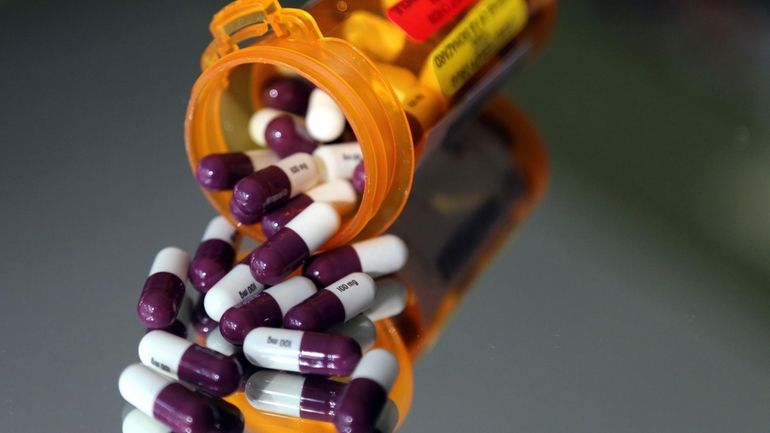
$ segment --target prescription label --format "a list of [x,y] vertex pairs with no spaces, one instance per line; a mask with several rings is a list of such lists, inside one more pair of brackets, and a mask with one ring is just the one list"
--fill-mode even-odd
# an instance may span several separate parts
[[518,34],[527,22],[528,14],[526,0],[483,0],[474,6],[457,26],[431,53],[421,75],[421,81],[426,85],[437,88],[446,96],[451,96],[459,89],[495,54]]
[[476,0],[402,0],[386,10],[387,16],[413,39],[423,41],[434,35],[441,28],[474,4]]

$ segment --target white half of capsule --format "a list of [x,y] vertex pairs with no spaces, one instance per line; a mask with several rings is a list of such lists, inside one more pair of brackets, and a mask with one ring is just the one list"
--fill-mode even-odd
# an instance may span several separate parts
[[314,202],[286,224],[285,228],[289,228],[302,238],[311,253],[316,250],[337,231],[340,225],[340,217],[336,210],[330,204],[319,202]]
[[201,241],[205,241],[211,239],[218,239],[226,242],[233,246],[234,240],[235,242],[236,231],[235,227],[225,218],[221,216],[216,216],[208,224],[205,230]]
[[244,340],[243,351],[248,361],[257,366],[270,369],[299,372],[299,364],[300,346],[304,333],[303,331],[276,328],[260,327],[249,332]]
[[348,214],[354,210],[358,200],[358,196],[350,181],[343,179],[335,179],[319,185],[304,193],[308,196],[315,202],[322,202],[330,204],[336,209],[339,214],[343,216]]
[[266,146],[265,134],[267,125],[275,118],[282,115],[289,115],[293,117],[298,121],[303,122],[301,118],[297,116],[287,112],[267,107],[264,107],[255,112],[251,117],[248,124],[249,135],[253,142],[261,146]]
[[301,396],[305,381],[304,375],[273,371],[263,370],[253,374],[246,383],[245,390],[247,401],[256,409],[288,416],[299,417],[301,412],[300,408]]
[[180,280],[184,281],[186,280],[190,259],[189,255],[184,251],[176,247],[166,247],[158,252],[155,257],[148,275],[152,275],[159,272],[168,272],[173,274],[180,278]]
[[325,92],[317,88],[310,93],[305,120],[307,130],[310,136],[316,140],[325,143],[330,142],[338,138],[344,131],[346,124],[346,117],[334,100]]
[[160,374],[145,366],[140,364],[133,364],[125,368],[119,379],[119,391],[122,397],[128,402],[147,415],[152,416],[155,401],[157,397],[164,388],[173,382],[172,379]]
[[374,281],[369,275],[360,272],[350,274],[331,284],[324,289],[333,293],[340,301],[343,306],[345,313],[345,321],[349,320],[371,307],[374,300],[376,286]]
[[229,272],[223,276],[204,296],[204,308],[207,315],[218,323],[225,311],[246,299],[255,296],[264,289],[264,285],[255,280],[252,275],[248,263],[239,263]]
[[271,149],[258,149],[254,150],[243,152],[250,160],[254,171],[257,171],[270,165],[276,162],[280,159]]
[[293,197],[309,190],[317,184],[321,180],[321,175],[316,161],[311,154],[299,152],[282,159],[272,165],[281,169],[288,176],[291,186],[290,196]]
[[384,349],[375,349],[365,353],[351,375],[352,379],[365,378],[374,381],[383,387],[389,393],[398,375],[399,369],[397,360],[391,353]]
[[403,240],[396,236],[391,234],[381,236],[352,244],[351,247],[356,251],[363,271],[375,278],[380,276],[398,272],[406,263],[408,259],[408,249]]
[[282,317],[290,309],[303,301],[312,295],[317,291],[313,282],[308,278],[301,276],[294,276],[276,285],[264,290],[264,292],[269,294],[277,303],[281,311]]
[[237,348],[231,343],[226,340],[222,335],[219,327],[215,326],[212,330],[206,337],[205,345],[208,348],[215,351],[227,356],[232,356],[237,352]]
[[393,400],[388,399],[379,416],[375,424],[375,428],[374,433],[393,433],[398,423],[399,417],[399,412],[397,407]]
[[169,427],[149,416],[134,408],[123,418],[122,429],[122,433],[173,433]]
[[362,161],[363,155],[360,146],[358,142],[345,143],[322,146],[316,149],[313,154],[319,164],[323,179],[329,180],[338,178],[351,179],[356,166]]
[[193,343],[187,340],[167,332],[160,330],[155,330],[146,333],[140,341],[138,348],[138,352],[140,360],[143,364],[176,379],[180,362],[183,355]]
[[363,313],[371,320],[376,321],[381,320],[398,315],[405,309],[408,298],[408,293],[406,288],[401,281],[394,278],[384,278],[375,282],[377,286],[375,293],[375,298],[370,308]]
[[360,314],[344,323],[333,327],[327,330],[326,333],[341,335],[349,337],[355,340],[361,348],[362,352],[366,352],[374,345],[376,338],[376,328],[373,322],[367,316]]

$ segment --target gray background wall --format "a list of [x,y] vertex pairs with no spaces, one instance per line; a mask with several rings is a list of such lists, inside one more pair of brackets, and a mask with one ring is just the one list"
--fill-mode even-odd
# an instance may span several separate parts
[[[770,167],[768,9],[762,2],[647,2],[643,5],[598,0],[562,3],[558,32],[548,51],[533,68],[510,82],[505,91],[534,118],[548,144],[553,169],[550,190],[544,202],[509,242],[455,314],[438,343],[417,365],[415,402],[403,432],[517,431],[536,432],[764,432],[770,420],[770,321],[768,280]],[[198,72],[198,56],[207,40],[207,20],[224,2],[39,2],[0,0],[0,196],[3,202],[0,236],[0,324],[5,332],[0,349],[0,432],[90,432],[118,430],[122,403],[116,389],[117,373],[136,356],[134,343],[142,333],[133,312],[138,286],[157,247],[173,243],[192,251],[211,212],[191,178],[183,150],[182,122],[189,89]]]

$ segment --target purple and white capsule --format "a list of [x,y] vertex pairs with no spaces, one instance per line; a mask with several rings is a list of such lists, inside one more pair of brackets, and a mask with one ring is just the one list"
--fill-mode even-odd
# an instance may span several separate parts
[[265,370],[261,370],[253,374],[247,382],[245,392],[247,401],[255,408],[259,410],[288,416],[327,422],[332,422],[337,403],[345,387],[344,383],[335,381],[319,376],[308,376],[292,373]]
[[253,277],[250,268],[250,262],[252,254],[248,255],[235,266],[210,289],[205,295],[203,304],[207,315],[216,322],[220,321],[223,314],[230,308],[250,297],[256,296],[263,290],[265,286]]
[[285,328],[311,331],[322,331],[347,321],[371,307],[375,296],[375,282],[368,274],[358,272],[350,274],[333,283],[293,308],[285,314],[283,323]]
[[222,215],[212,219],[207,226],[202,239],[189,266],[188,277],[195,288],[204,294],[231,269],[236,254],[234,245],[237,237],[236,229]]
[[364,164],[363,159],[356,167],[353,172],[351,181],[354,188],[356,192],[360,194],[364,193],[366,180],[366,176]]
[[287,114],[274,117],[265,127],[265,141],[268,147],[276,153],[279,157],[283,158],[299,152],[311,153],[318,147],[318,143],[308,134],[302,121],[294,116]]
[[218,398],[212,398],[191,390],[183,385],[140,364],[133,364],[124,369],[119,379],[119,390],[124,399],[145,414],[154,418],[178,433],[242,433],[244,428],[243,416],[237,407]]
[[255,280],[267,285],[277,284],[293,271],[301,265],[311,252],[316,250],[338,230],[340,223],[340,218],[335,209],[330,204],[316,202],[311,204],[251,254],[250,270]]
[[352,379],[345,388],[334,417],[335,426],[339,432],[352,433],[371,433],[387,401],[387,396],[397,377],[399,369],[397,361],[391,353],[383,349],[375,349],[364,355],[352,375]]
[[122,433],[171,433],[171,429],[167,426],[149,416],[146,415],[134,407],[124,416],[122,424]]
[[196,170],[196,179],[203,188],[213,191],[231,190],[239,180],[277,161],[278,157],[269,149],[259,149],[243,152],[238,152],[210,154],[201,159]]
[[187,340],[163,331],[153,331],[148,333],[141,339],[138,349],[140,361],[144,364],[154,368],[175,378],[191,384],[213,395],[226,396],[237,390],[242,377],[242,372],[239,365],[234,358],[202,346],[193,343]]
[[260,109],[253,114],[249,120],[248,127],[248,133],[253,142],[260,146],[266,146],[265,135],[267,125],[276,117],[284,115],[289,115],[301,120],[301,118],[285,111],[279,110],[272,108],[266,107]]
[[319,147],[313,154],[318,164],[321,175],[324,180],[328,180],[341,178],[346,179],[351,179],[356,168],[363,159],[362,151],[358,142],[350,142],[323,146]]
[[290,221],[311,204],[315,202],[322,202],[330,204],[335,208],[340,216],[345,216],[355,209],[358,198],[356,193],[349,181],[342,179],[336,179],[317,186],[302,194],[297,195],[283,206],[273,211],[264,214],[261,220],[262,232],[268,237],[272,237]]
[[315,159],[307,153],[295,153],[240,180],[234,187],[230,205],[234,217],[244,224],[252,224],[258,221],[264,213],[280,207],[292,198],[316,185],[320,179],[320,174]]
[[408,258],[408,250],[404,242],[398,236],[388,234],[379,237],[340,247],[312,257],[304,266],[303,275],[311,279],[320,287],[326,286],[348,274],[355,272],[364,272],[375,278],[399,271],[405,264]]
[[252,330],[260,326],[271,327],[280,327],[283,321],[283,317],[286,312],[315,293],[317,287],[308,279],[301,276],[296,276],[264,290],[254,297],[229,309],[222,315],[219,326],[222,336],[233,344],[242,345],[247,334]]
[[336,140],[344,131],[346,124],[346,117],[334,100],[325,92],[317,88],[310,93],[305,120],[309,134],[315,139],[321,142],[327,143]]
[[286,329],[260,327],[251,331],[245,338],[243,348],[244,353],[249,362],[259,367],[270,369],[328,376],[346,376],[350,375],[361,358],[361,348],[353,338],[337,335]]
[[181,307],[185,294],[185,281],[190,261],[189,257],[185,251],[175,247],[167,247],[157,253],[137,304],[137,312],[140,319],[148,328],[155,329],[165,328],[173,324]]
[[261,99],[263,104],[267,107],[292,113],[297,115],[304,116],[307,109],[310,92],[312,91],[313,87],[310,83],[298,77],[279,76],[268,81],[262,89]]

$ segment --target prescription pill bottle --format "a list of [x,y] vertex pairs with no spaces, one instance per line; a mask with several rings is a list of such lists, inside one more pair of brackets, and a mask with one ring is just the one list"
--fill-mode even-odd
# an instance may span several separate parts
[[[542,140],[525,114],[498,96],[487,103],[480,114],[467,122],[435,150],[435,154],[420,167],[409,204],[390,231],[403,238],[410,246],[410,259],[406,267],[394,277],[406,287],[408,295],[405,310],[397,316],[376,322],[377,332],[376,346],[387,349],[397,357],[401,369],[390,396],[398,408],[399,424],[403,422],[410,410],[414,390],[413,366],[418,357],[431,347],[439,337],[443,327],[475,280],[483,271],[511,233],[523,220],[544,193],[547,179],[547,163]],[[226,398],[243,410],[249,433],[300,432],[335,433],[333,424],[259,411],[250,406],[242,392]],[[506,283],[513,289],[516,282],[512,280]]]
[[[284,8],[275,0],[236,0],[217,13],[209,26],[213,39],[201,58],[202,73],[192,89],[185,122],[186,147],[193,171],[203,157],[213,153],[249,150],[255,146],[246,133],[249,116],[262,107],[259,95],[264,82],[280,71],[292,71],[327,93],[342,110],[362,150],[366,174],[366,186],[355,214],[344,219],[338,232],[324,245],[328,248],[382,233],[397,219],[409,198],[416,166],[465,119],[472,115],[503,81],[507,72],[524,64],[545,42],[554,23],[555,5],[551,0],[354,0],[318,0],[301,9]],[[219,212],[235,223],[229,209],[230,191],[213,192],[204,190],[205,195]],[[265,238],[258,224],[241,226],[239,230],[259,240]]]

